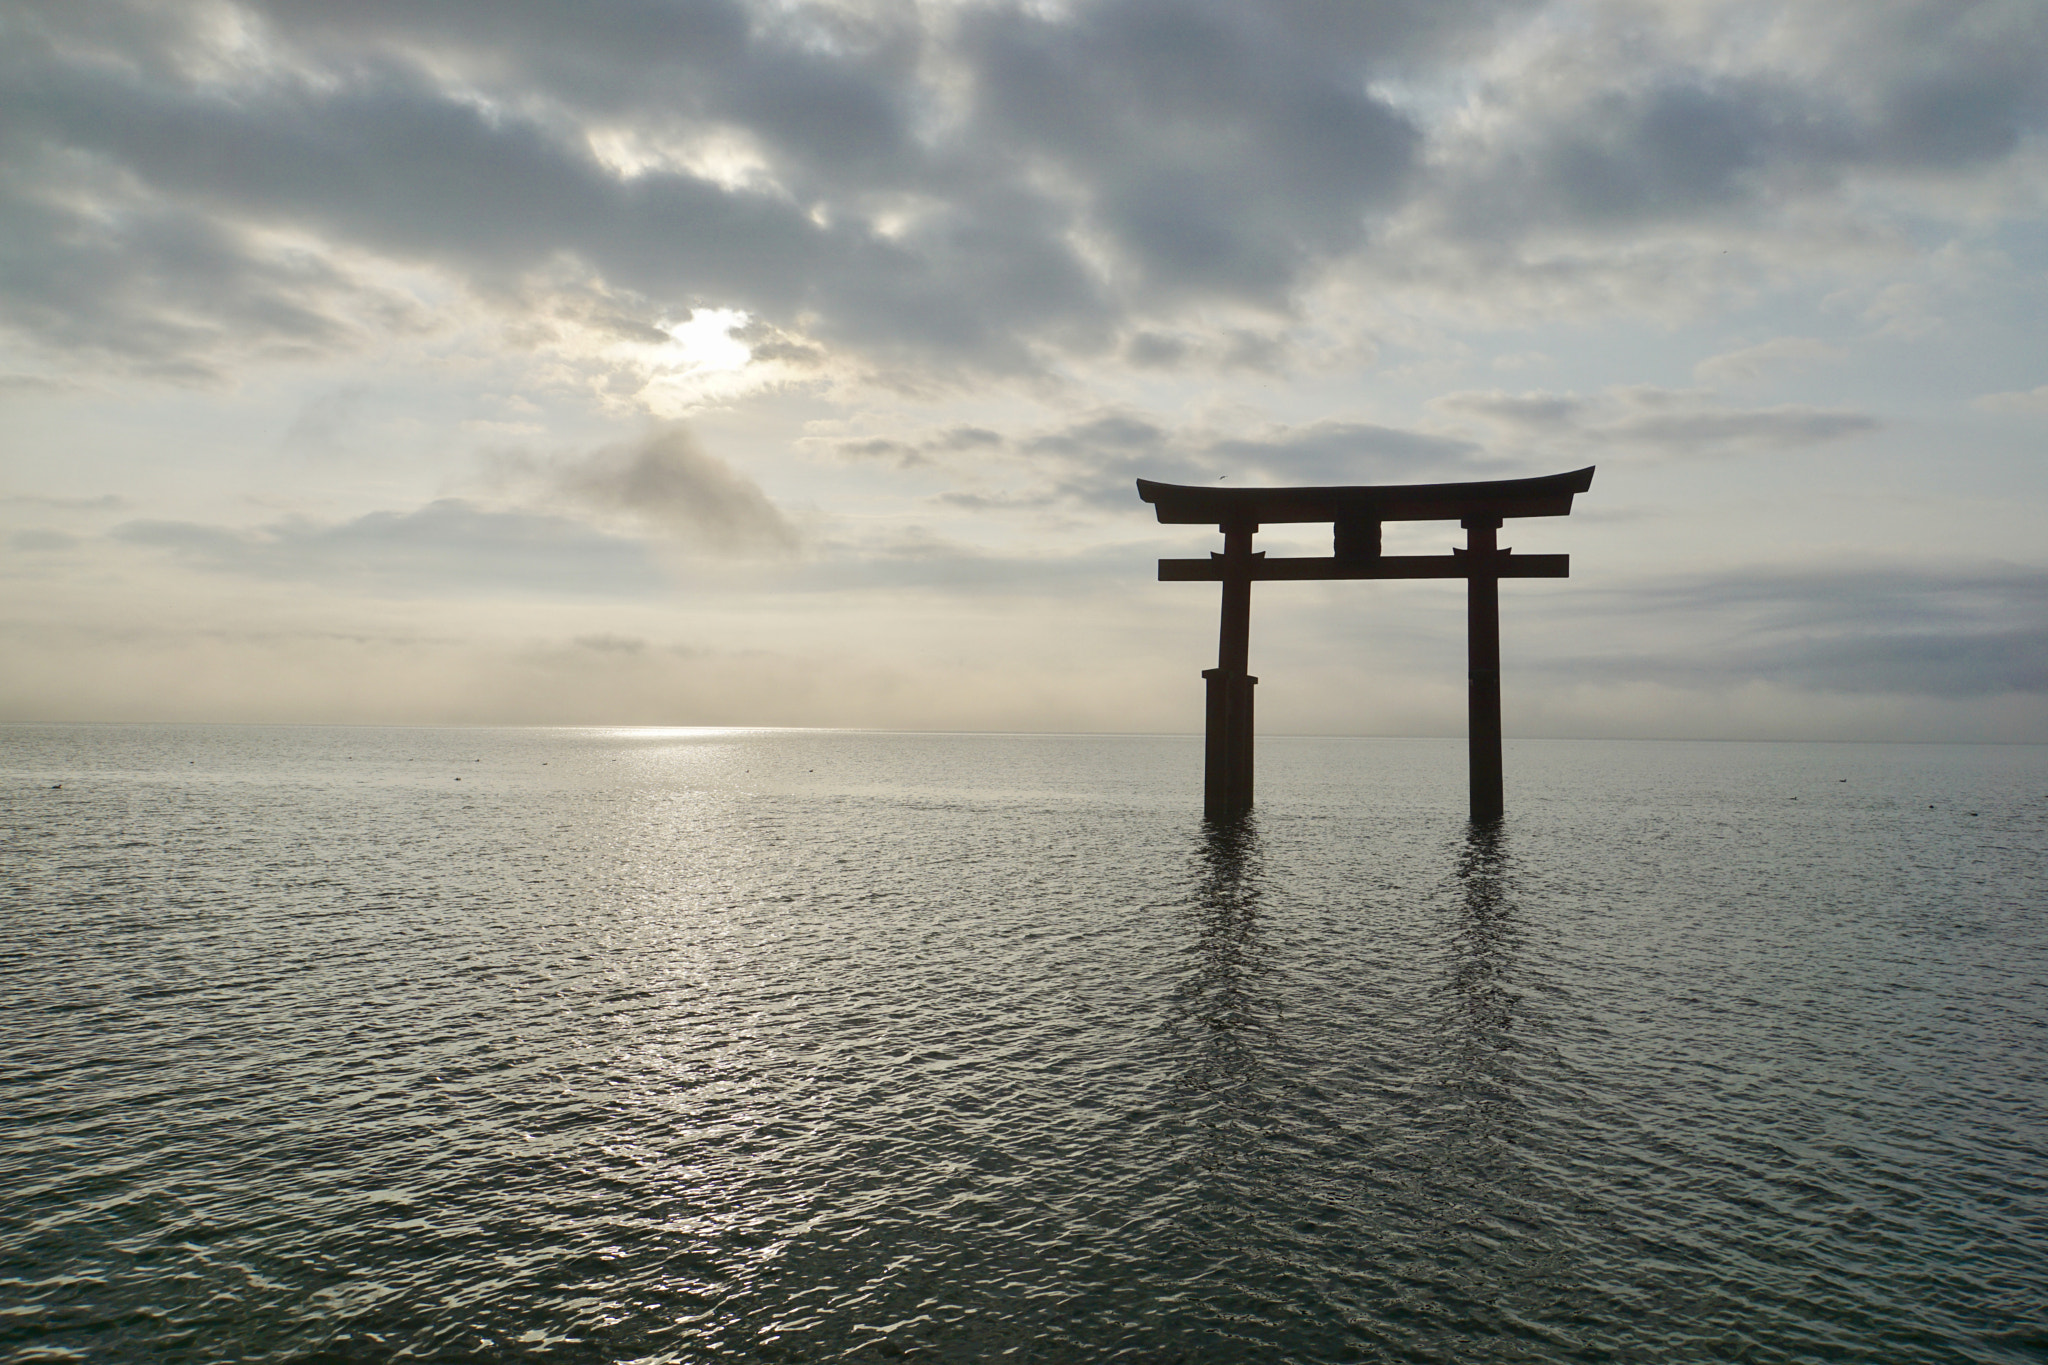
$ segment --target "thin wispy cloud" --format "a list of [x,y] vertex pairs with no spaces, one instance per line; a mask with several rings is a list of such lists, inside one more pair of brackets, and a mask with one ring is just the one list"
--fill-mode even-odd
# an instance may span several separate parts
[[1882,423],[1871,414],[1791,404],[1746,409],[1722,402],[1711,392],[1660,389],[1646,386],[1618,389],[1591,396],[1540,392],[1468,391],[1444,395],[1433,406],[1447,416],[1474,419],[1511,440],[1587,450],[1613,449],[1672,457],[1721,456],[1798,449],[1877,431]]
[[1867,559],[1830,570],[1774,563],[1733,573],[1672,576],[1632,585],[1626,593],[1600,592],[1560,611],[1684,623],[1677,632],[1647,625],[1599,632],[1611,638],[1654,639],[1655,650],[1558,651],[1529,663],[1550,674],[1596,680],[1652,681],[1696,690],[1768,683],[1847,695],[1881,694],[1947,698],[2048,695],[2048,571],[1997,564],[1926,566]]
[[669,583],[642,542],[610,536],[566,518],[530,513],[487,510],[449,498],[406,512],[379,512],[337,523],[298,518],[247,528],[178,521],[140,520],[122,524],[110,533],[118,542],[159,551],[203,571],[275,582],[308,581],[403,597],[455,591],[462,594],[639,595],[663,591]]

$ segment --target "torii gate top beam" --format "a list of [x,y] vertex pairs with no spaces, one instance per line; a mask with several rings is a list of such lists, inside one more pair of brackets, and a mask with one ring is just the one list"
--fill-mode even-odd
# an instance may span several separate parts
[[1138,479],[1140,498],[1155,506],[1161,524],[1253,525],[1298,522],[1501,519],[1519,517],[1569,515],[1574,495],[1588,490],[1595,470],[1591,466],[1577,471],[1533,478],[1415,485],[1349,486],[1230,489],[1176,485]]

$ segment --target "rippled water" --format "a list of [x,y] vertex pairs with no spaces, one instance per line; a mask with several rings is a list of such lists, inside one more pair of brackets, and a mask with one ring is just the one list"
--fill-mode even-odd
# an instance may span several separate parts
[[2036,1361],[2048,1359],[2048,749],[1534,742],[1510,746],[1510,818],[1499,837],[1473,837],[1461,821],[1462,746],[1422,741],[1261,741],[1261,811],[1236,832],[1201,827],[1197,742],[1186,739],[751,732],[18,727],[4,729],[0,1350],[22,1360],[469,1360]]

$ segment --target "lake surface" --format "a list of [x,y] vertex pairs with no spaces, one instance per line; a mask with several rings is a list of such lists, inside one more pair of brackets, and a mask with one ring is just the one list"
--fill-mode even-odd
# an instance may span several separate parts
[[1459,741],[1262,739],[1258,814],[1239,830],[1204,829],[1196,739],[724,731],[17,726],[0,728],[0,1355],[19,1360],[473,1361],[2044,1361],[2048,1351],[2048,749],[1991,747],[1510,742],[1507,821],[1496,836],[1467,830]]

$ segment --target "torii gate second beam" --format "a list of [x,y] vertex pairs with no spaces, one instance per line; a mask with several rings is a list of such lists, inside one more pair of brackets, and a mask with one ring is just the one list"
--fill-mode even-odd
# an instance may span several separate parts
[[[1205,559],[1161,559],[1160,581],[1219,581],[1223,590],[1218,667],[1203,672],[1208,683],[1205,735],[1205,815],[1216,820],[1241,814],[1252,806],[1253,688],[1258,680],[1248,674],[1250,587],[1254,580],[1465,578],[1468,584],[1468,725],[1472,820],[1497,821],[1504,812],[1500,721],[1498,579],[1569,576],[1569,556],[1560,554],[1514,556],[1496,543],[1498,530],[1508,517],[1569,515],[1574,495],[1590,488],[1594,467],[1568,473],[1529,479],[1412,485],[1221,489],[1136,481],[1141,499],[1156,506],[1160,523],[1216,525],[1225,536],[1225,551]],[[1469,543],[1447,556],[1388,556],[1381,554],[1381,524],[1387,520],[1460,520]],[[1334,526],[1334,556],[1269,560],[1250,545],[1262,523],[1329,522]]]

